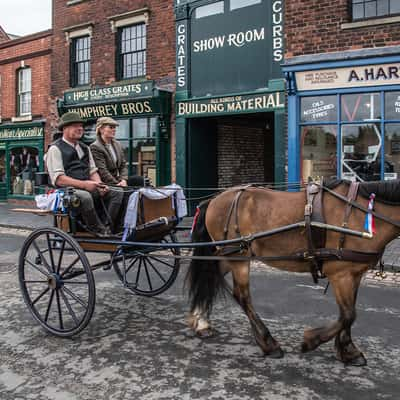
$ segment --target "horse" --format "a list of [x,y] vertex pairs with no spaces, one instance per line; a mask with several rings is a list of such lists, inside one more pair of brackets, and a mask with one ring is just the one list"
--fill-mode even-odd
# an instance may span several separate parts
[[[188,325],[202,339],[213,335],[213,329],[209,320],[213,304],[218,296],[227,287],[225,276],[230,273],[232,277],[232,295],[248,317],[255,339],[265,355],[274,358],[282,358],[284,353],[279,343],[272,335],[256,312],[252,304],[249,284],[250,264],[249,257],[265,258],[270,266],[287,271],[309,273],[311,268],[315,279],[315,264],[322,268],[318,274],[326,277],[333,290],[340,313],[337,320],[324,326],[305,330],[301,350],[307,352],[315,349],[320,345],[335,338],[336,358],[347,365],[362,366],[367,364],[366,358],[352,341],[351,328],[356,318],[356,303],[358,291],[363,274],[378,262],[387,244],[400,234],[400,218],[396,219],[400,209],[400,181],[382,182],[367,182],[354,185],[355,189],[350,194],[350,182],[340,181],[330,185],[319,185],[323,213],[328,225],[359,232],[359,236],[345,234],[339,230],[322,229],[312,232],[315,241],[324,236],[325,247],[319,251],[314,248],[314,257],[310,257],[310,238],[305,225],[268,236],[258,235],[255,239],[230,249],[220,245],[195,248],[186,279],[189,290],[190,306]],[[262,187],[234,187],[199,205],[192,234],[192,242],[216,242],[248,237],[256,233],[269,232],[305,220],[309,198],[304,191],[278,191]],[[375,216],[376,235],[369,235],[369,241],[363,237],[365,218],[368,212]],[[372,191],[375,195],[374,209],[370,208]]]

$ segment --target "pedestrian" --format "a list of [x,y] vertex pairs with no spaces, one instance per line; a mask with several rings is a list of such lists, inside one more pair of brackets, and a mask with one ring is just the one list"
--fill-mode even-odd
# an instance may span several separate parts
[[[67,112],[61,118],[58,126],[62,133],[62,137],[54,142],[49,149],[46,158],[47,169],[52,183],[55,187],[73,187],[80,200],[80,215],[87,229],[98,236],[105,237],[110,235],[110,229],[114,228],[113,223],[116,219],[121,207],[123,196],[122,190],[112,190],[101,180],[91,152],[89,147],[81,141],[84,131],[83,126],[84,122],[78,113],[74,112]],[[101,221],[95,209],[95,199],[103,200],[105,207],[105,211],[109,226]]]

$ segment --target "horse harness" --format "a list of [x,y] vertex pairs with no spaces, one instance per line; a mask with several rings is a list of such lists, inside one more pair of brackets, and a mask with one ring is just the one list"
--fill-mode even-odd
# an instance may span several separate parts
[[[355,202],[359,187],[359,182],[352,182],[349,187],[347,197],[343,196],[324,186],[323,183],[309,182],[306,187],[306,203],[304,213],[305,231],[307,243],[307,248],[288,255],[271,257],[270,260],[278,261],[279,260],[308,261],[310,264],[310,271],[315,283],[321,278],[325,278],[323,271],[323,265],[324,261],[334,260],[349,261],[363,263],[377,263],[382,256],[382,252],[369,252],[353,250],[344,248],[346,234],[342,232],[340,235],[337,248],[326,248],[326,228],[312,226],[311,222],[318,222],[325,225],[325,219],[323,205],[323,195],[325,190],[346,203],[343,219],[342,227],[347,228],[352,209],[353,207],[372,214],[378,218],[398,227],[400,227],[400,223],[378,213],[368,209]],[[247,185],[239,189],[231,203],[224,229],[224,240],[227,240],[228,233],[232,218],[234,218],[234,231],[237,238],[241,237],[238,214],[238,207],[242,194],[253,185]],[[218,255],[225,256],[250,251],[253,257],[251,245],[248,241],[244,241],[237,245],[229,246],[218,249]],[[267,261],[269,257],[262,257]]]

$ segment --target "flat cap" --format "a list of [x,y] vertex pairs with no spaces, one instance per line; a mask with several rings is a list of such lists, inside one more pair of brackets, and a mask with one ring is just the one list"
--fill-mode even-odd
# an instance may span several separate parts
[[80,123],[84,124],[85,122],[80,116],[77,112],[67,112],[61,116],[58,126],[59,129],[61,129],[66,126],[69,125],[76,123]]

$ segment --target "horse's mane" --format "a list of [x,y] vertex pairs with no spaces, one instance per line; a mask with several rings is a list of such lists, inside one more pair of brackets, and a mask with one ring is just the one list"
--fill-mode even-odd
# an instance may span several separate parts
[[[358,193],[363,197],[368,199],[371,193],[375,193],[377,201],[390,205],[400,205],[400,180],[392,180],[388,181],[378,181],[364,182],[360,183],[359,189]],[[350,181],[338,179],[331,179],[324,182],[324,186],[332,190],[336,188],[338,185],[343,184],[350,185]]]

